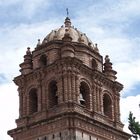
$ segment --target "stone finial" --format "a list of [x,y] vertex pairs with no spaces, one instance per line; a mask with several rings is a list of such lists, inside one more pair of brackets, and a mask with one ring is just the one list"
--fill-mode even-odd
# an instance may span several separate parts
[[27,74],[31,72],[33,68],[32,58],[32,54],[30,50],[30,47],[28,47],[25,55],[24,56],[24,62],[20,64],[21,70],[20,68],[20,72],[24,75]]
[[107,71],[112,70],[112,63],[110,61],[109,55],[106,55],[105,57],[104,70]]
[[66,17],[64,24],[65,24],[65,27],[71,27],[71,22],[69,17]]
[[112,62],[111,64],[110,59],[108,55],[106,55],[105,58],[104,68],[104,72],[106,75],[110,80],[115,81],[117,77],[115,75],[118,73],[116,71],[112,69]]
[[89,42],[88,44],[91,48],[91,44],[93,43]]
[[31,55],[30,47],[27,47],[26,55]]
[[24,56],[24,62],[30,62],[32,58],[32,54],[30,50],[30,47],[27,47],[27,50],[25,55]]
[[55,29],[54,34],[54,38],[52,39],[56,40],[57,38],[57,31]]
[[38,40],[37,46],[38,48],[41,44],[41,42],[39,38]]
[[111,62],[110,61],[109,55],[106,55],[105,58],[105,63]]
[[[39,38],[35,49],[37,49],[41,46],[41,42]],[[43,43],[45,42],[46,43],[44,40]]]
[[64,23],[65,25],[65,27],[71,27],[71,22],[69,16],[69,12],[68,8],[66,8],[67,16]]
[[46,43],[48,42],[46,37],[43,42]]
[[84,40],[83,34],[80,34],[80,36],[78,40],[81,44],[82,42],[83,44]]
[[95,43],[95,47],[94,50],[99,53],[98,45],[99,44]]

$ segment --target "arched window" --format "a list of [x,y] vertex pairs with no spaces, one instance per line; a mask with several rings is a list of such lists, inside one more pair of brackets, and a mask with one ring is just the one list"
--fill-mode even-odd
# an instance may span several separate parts
[[40,61],[40,66],[46,66],[47,64],[47,59],[46,55],[42,55],[40,58],[39,63]]
[[93,58],[92,60],[92,67],[93,69],[97,69],[97,63]]
[[108,116],[108,117],[112,118],[112,102],[110,96],[108,94],[104,94],[103,99],[103,107],[104,115]]
[[58,100],[57,91],[57,82],[56,81],[52,81],[51,83],[50,81],[49,88],[49,107],[52,107],[58,104]]
[[89,87],[85,82],[81,82],[80,85],[80,91],[79,100],[80,104],[88,108],[89,110],[90,106],[90,95],[89,97],[90,92]]
[[29,114],[32,114],[38,111],[38,101],[37,90],[35,89],[31,89],[29,93]]

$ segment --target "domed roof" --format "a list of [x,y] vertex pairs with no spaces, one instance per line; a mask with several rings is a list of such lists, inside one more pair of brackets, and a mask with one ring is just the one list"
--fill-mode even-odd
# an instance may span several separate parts
[[72,26],[71,27],[71,22],[69,18],[67,16],[64,23],[65,25],[60,27],[60,28],[53,30],[45,37],[42,43],[44,44],[45,43],[55,40],[62,40],[66,33],[67,31],[72,40],[72,42],[77,42],[82,43],[92,48],[97,51],[98,51],[98,49],[95,43],[95,46],[90,39],[86,36],[87,35],[83,33],[78,30]]

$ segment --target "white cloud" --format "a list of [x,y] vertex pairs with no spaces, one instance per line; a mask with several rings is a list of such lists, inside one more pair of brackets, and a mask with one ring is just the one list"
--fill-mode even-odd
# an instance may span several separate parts
[[[122,38],[124,37],[120,35],[120,38],[119,38],[112,36],[111,38],[110,34],[109,37],[101,39],[99,39],[99,49],[102,55],[105,56],[107,53],[110,57],[111,61],[113,64],[113,69],[117,71],[118,72],[117,77],[119,82],[121,82],[124,86],[124,90],[123,94],[124,94],[133,88],[136,84],[140,82],[140,75],[138,75],[138,74],[140,70],[140,61],[139,48],[138,43],[139,45],[139,39],[135,39],[135,38],[130,40],[129,38]],[[111,33],[106,32],[107,35]]]
[[[138,74],[140,71],[140,59],[138,59],[138,60],[130,62],[124,62],[116,64],[116,66],[119,70],[119,72],[117,76],[118,76],[119,81],[123,83],[124,85],[124,90],[123,94],[125,94],[125,92],[127,92],[133,89],[134,86],[138,84],[136,83],[140,83],[140,75]],[[132,95],[135,93],[131,93]]]
[[[13,77],[17,76],[17,74],[19,74],[18,70],[20,69],[19,66],[19,64],[23,62],[23,56],[25,55],[27,46],[28,47],[31,47],[31,52],[36,46],[38,37],[39,38],[41,38],[41,41],[54,27],[58,27],[62,24],[58,25],[50,23],[53,21],[46,21],[48,22],[37,23],[28,25],[22,24],[16,27],[9,27],[2,29],[4,28],[0,28],[0,36],[1,38],[0,49],[1,47],[0,52],[2,55],[0,55],[0,64],[1,70],[0,72],[5,74],[5,75],[8,79],[12,80]],[[60,24],[55,19],[53,23],[57,23]]]
[[[126,36],[121,32],[121,28],[120,30],[110,30],[98,25],[94,26],[93,24],[94,28],[93,27],[86,29],[86,27],[84,32],[90,33],[89,34],[90,38],[94,43],[98,43],[98,47],[101,55],[103,55],[104,58],[106,56],[104,55],[109,55],[112,63],[113,63],[113,69],[117,71],[118,72],[117,77],[119,82],[120,82],[124,85],[124,89],[123,94],[127,94],[127,92],[133,88],[139,81],[140,83],[140,77],[138,74],[140,70],[140,53],[139,44],[140,40],[138,37],[134,38],[134,37],[130,39],[131,38]],[[88,21],[85,22],[88,23]],[[89,26],[88,24],[87,28]]]
[[[102,4],[103,3],[99,3],[97,6],[96,4],[92,6],[91,6],[90,10],[100,11],[100,16],[98,17],[97,15],[97,19],[100,19],[103,23],[103,20],[109,20],[111,22],[116,22],[117,24],[121,22],[127,21],[129,20],[130,22],[131,18],[132,18],[140,15],[140,7],[139,9],[140,1],[138,0],[133,1],[127,0],[115,0],[117,1],[111,0],[113,1],[109,1]],[[92,14],[96,14],[98,13],[94,13]],[[105,3],[106,5],[106,6],[104,5]],[[110,24],[109,21],[108,24]],[[95,8],[96,6],[96,10]],[[101,9],[98,9],[99,8]],[[90,13],[91,15],[91,12]]]
[[12,83],[8,84],[2,85],[0,87],[0,105],[1,117],[0,122],[1,126],[0,133],[0,139],[5,140],[13,140],[7,135],[7,131],[16,127],[15,123],[15,119],[18,118],[18,95],[16,86]]
[[140,106],[139,108],[140,100],[140,95],[136,95],[138,96],[130,96],[126,98],[121,98],[120,107],[121,105],[121,119],[122,121],[125,125],[124,129],[125,131],[130,133],[129,129],[128,128],[128,119],[130,110],[132,112],[134,117],[136,117],[136,121],[139,121],[140,123]]
[[19,75],[19,64],[23,62],[23,56],[24,56],[26,52],[26,47],[30,46],[32,51],[36,46],[38,37],[42,39],[41,40],[53,29],[60,26],[58,19],[55,19],[50,21],[32,24],[28,25],[22,24],[18,26],[14,27],[15,26],[10,26],[6,28],[0,28],[0,49],[1,47],[0,52],[2,55],[0,55],[0,68],[1,68],[0,72],[5,74],[5,76],[9,79],[10,83],[8,84],[4,84],[0,85],[0,109],[2,113],[1,117],[0,122],[2,129],[0,129],[0,139],[5,140],[13,140],[7,135],[7,131],[16,127],[15,123],[15,119],[19,118],[18,117],[18,93],[14,84],[15,83],[11,83],[14,77]]
[[42,11],[43,11],[48,8],[49,8],[49,7],[51,3],[51,1],[49,0],[8,0],[10,1],[4,0],[0,0],[0,7],[1,7],[0,9],[1,21],[0,23],[3,23],[7,25],[9,23],[13,23],[17,24],[19,22],[26,22],[30,23],[31,21],[36,20],[37,22],[37,18],[39,19],[42,15],[43,14]]
[[35,15],[36,12],[41,10],[44,5],[46,8],[49,6],[50,2],[49,3],[50,0],[45,1],[47,0],[29,0],[31,1],[27,0],[21,1],[22,3],[22,12],[26,17],[26,18],[30,19],[33,15]]
[[[74,19],[72,19],[72,23],[80,30],[88,35],[93,42],[99,44],[99,48],[101,55],[105,56],[106,54],[110,55],[111,62],[114,64],[113,67],[118,72],[117,76],[119,81],[124,85],[124,89],[123,94],[129,91],[140,81],[140,77],[138,74],[140,71],[140,51],[139,47],[140,41],[139,37],[133,38],[130,39],[130,35],[125,33],[126,26],[140,14],[140,7],[139,9],[140,1],[138,0],[133,1],[127,0],[120,0],[115,2],[114,0],[107,2],[106,0],[102,3],[94,3],[87,8],[76,11],[74,11],[78,16]],[[18,65],[23,62],[23,56],[25,53],[28,46],[33,50],[35,48],[38,38],[43,39],[51,30],[55,28],[60,27],[63,22],[58,16],[54,19],[48,20],[43,22],[30,24],[22,24],[15,26],[9,26],[4,28],[0,28],[0,53],[3,55],[0,55],[0,65],[1,69],[0,72],[5,74],[7,78],[11,81],[15,76],[19,75],[18,69],[20,69]],[[14,119],[18,118],[17,117],[17,100],[18,102],[16,87],[12,84],[0,86],[1,95],[0,93],[0,108],[4,113],[2,120],[6,121],[7,118],[10,125],[5,124],[5,128],[0,132],[0,138],[4,140],[8,139],[7,137],[5,138],[6,129],[13,128]],[[21,12],[19,15],[25,16],[29,19],[35,14],[37,10],[41,10],[42,3],[49,7],[50,0],[46,1],[42,0],[41,1],[33,0],[28,1],[14,0],[0,0],[0,6],[11,6],[20,3],[21,7]],[[127,120],[128,114],[130,110],[131,110],[137,118],[140,117],[139,110],[137,105],[140,100],[140,95],[136,96],[133,96],[121,99],[121,109],[122,119],[123,123],[127,124]],[[10,111],[13,111],[11,118],[9,121]],[[3,111],[3,105],[5,110],[9,109],[9,112]],[[6,105],[7,101],[12,104]],[[50,10],[45,12],[47,13],[51,12]],[[125,130],[127,126],[126,125]]]
[[0,6],[6,6],[16,4],[22,0],[8,0],[10,1],[4,0],[0,0]]
[[[101,3],[98,5],[91,6],[82,13],[79,10],[79,21],[77,25],[82,27],[82,31],[83,31],[89,34],[91,40],[94,42],[98,43],[99,48],[101,55],[105,56],[107,54],[111,55],[110,56],[111,61],[113,64],[113,69],[118,71],[118,75],[117,73],[118,81],[121,82],[124,86],[123,95],[127,94],[129,91],[133,89],[135,85],[136,85],[140,82],[140,78],[139,74],[140,70],[140,48],[139,50],[140,39],[138,36],[132,38],[131,34],[127,34],[124,30],[130,30],[126,27],[133,21],[138,19],[134,19],[139,16],[140,11],[139,4],[140,6],[140,1],[138,0],[134,1],[124,0],[117,3],[111,4],[110,7],[107,4],[105,8],[106,9],[102,8]],[[140,97],[139,95],[135,96],[133,96],[133,94],[137,94],[132,92],[132,96],[125,98],[121,98],[121,115],[122,121],[125,125],[125,126],[124,130],[128,132],[129,132],[127,128],[128,124],[128,120],[127,120],[129,113],[129,111],[132,111],[139,121],[140,115],[140,110],[138,105],[140,102]],[[139,32],[140,32],[138,28],[137,30]],[[132,33],[135,34],[135,32]]]

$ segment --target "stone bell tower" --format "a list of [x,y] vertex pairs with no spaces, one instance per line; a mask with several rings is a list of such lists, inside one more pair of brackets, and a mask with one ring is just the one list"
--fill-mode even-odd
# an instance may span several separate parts
[[24,57],[24,62],[20,64],[20,72],[22,73],[13,80],[18,87],[19,97],[19,117],[16,121],[17,126],[18,127],[7,132],[15,140],[128,140],[130,136],[121,129],[123,129],[123,125],[120,120],[120,109],[119,105],[120,99],[120,92],[124,86],[116,81],[116,71],[113,70],[111,62],[108,55],[103,59],[99,52],[97,44],[92,43],[87,36],[72,26],[71,25],[70,17],[66,17],[64,25],[48,34],[41,43],[39,39],[36,48],[31,52],[29,47]]

